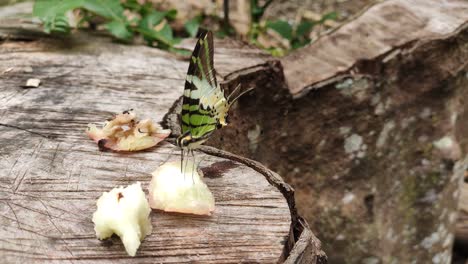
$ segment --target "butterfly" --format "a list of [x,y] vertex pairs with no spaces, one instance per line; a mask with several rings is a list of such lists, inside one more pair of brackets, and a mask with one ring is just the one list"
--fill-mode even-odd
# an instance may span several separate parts
[[214,69],[213,56],[213,35],[211,31],[204,31],[200,35],[192,54],[186,78],[182,104],[182,108],[179,119],[181,127],[181,134],[176,141],[177,146],[181,148],[181,171],[183,165],[185,152],[190,153],[194,157],[193,150],[197,148],[207,140],[208,140],[214,131],[228,125],[228,120],[229,110],[233,103],[241,96],[252,89],[246,90],[233,99],[230,97],[237,92],[240,85],[227,97],[216,79],[216,73]]

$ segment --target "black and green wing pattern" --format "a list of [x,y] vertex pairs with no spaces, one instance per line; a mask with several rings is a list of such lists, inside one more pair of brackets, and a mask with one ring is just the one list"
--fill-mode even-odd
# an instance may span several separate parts
[[213,65],[213,39],[212,32],[208,31],[201,34],[190,59],[190,63],[186,78],[181,116],[181,121],[182,135],[190,135],[190,143],[194,143],[206,140],[216,128],[225,125],[225,117],[228,111],[229,105],[223,91],[217,82]]

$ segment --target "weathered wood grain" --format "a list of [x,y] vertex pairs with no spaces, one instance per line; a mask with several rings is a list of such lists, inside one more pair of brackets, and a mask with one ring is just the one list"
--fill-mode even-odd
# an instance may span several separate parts
[[[244,159],[235,160],[199,153],[207,183],[216,198],[216,209],[212,217],[208,217],[152,212],[153,233],[144,240],[134,259],[127,256],[118,238],[102,241],[96,240],[91,219],[96,200],[101,193],[114,187],[141,181],[146,191],[153,169],[168,159],[179,159],[179,153],[172,144],[164,143],[150,150],[137,153],[100,152],[95,144],[84,133],[87,123],[104,120],[117,112],[132,108],[142,115],[159,121],[182,93],[187,63],[159,50],[140,46],[127,46],[110,43],[106,38],[77,33],[70,39],[39,38],[18,40],[10,31],[0,44],[0,175],[0,258],[7,263],[23,262],[48,263],[176,263],[189,262],[222,263],[255,262],[274,263],[284,259],[294,245],[292,221],[296,219],[294,203],[289,204],[286,195],[293,199],[292,190],[280,178],[265,174]],[[219,73],[223,74],[263,62],[260,53],[226,42],[216,49],[215,63]],[[41,78],[41,86],[34,89],[21,88],[28,78]],[[279,184],[288,190],[280,191]]]
[[[463,25],[468,20],[468,5],[466,1],[460,0],[443,1],[435,0],[392,0],[373,6],[349,23],[344,24],[327,36],[322,37],[311,45],[287,56],[281,60],[284,67],[286,79],[290,93],[296,97],[302,96],[310,90],[327,85],[354,73],[358,69],[366,66],[367,61],[381,58],[386,61],[401,54],[397,48],[418,42],[423,42],[444,37]],[[301,59],[301,63],[296,62]]]

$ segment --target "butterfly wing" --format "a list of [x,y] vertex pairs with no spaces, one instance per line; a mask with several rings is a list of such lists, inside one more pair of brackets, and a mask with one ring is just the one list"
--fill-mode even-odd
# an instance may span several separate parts
[[181,119],[182,133],[190,132],[193,138],[206,138],[216,129],[219,122],[219,109],[220,101],[225,101],[224,93],[221,89],[216,80],[213,64],[213,39],[212,32],[208,31],[201,34],[190,59],[190,63],[186,79],[183,100]]

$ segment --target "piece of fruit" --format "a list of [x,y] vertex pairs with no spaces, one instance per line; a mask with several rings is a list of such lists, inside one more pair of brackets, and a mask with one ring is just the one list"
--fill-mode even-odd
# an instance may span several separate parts
[[88,124],[87,135],[96,142],[100,148],[105,148],[117,151],[136,151],[146,149],[154,146],[167,137],[171,131],[163,129],[159,124],[155,123],[149,119],[138,121],[135,113],[131,110],[129,110],[117,115],[111,120],[106,122],[102,128],[98,128],[95,124]]
[[127,253],[131,256],[135,256],[136,252],[145,236],[151,234],[152,228],[149,216],[151,211],[144,193],[139,182],[125,188],[121,187],[115,188],[108,192],[104,192],[101,197],[97,200],[97,209],[93,215],[92,221],[94,222],[96,235],[99,239],[107,239],[115,233],[120,237],[125,247]]
[[202,173],[196,169],[192,162],[184,163],[184,175],[181,171],[181,163],[177,161],[165,163],[152,173],[153,176],[149,188],[149,203],[151,208],[171,212],[176,212],[203,215],[209,215],[215,210],[215,203],[213,195],[204,182]]

